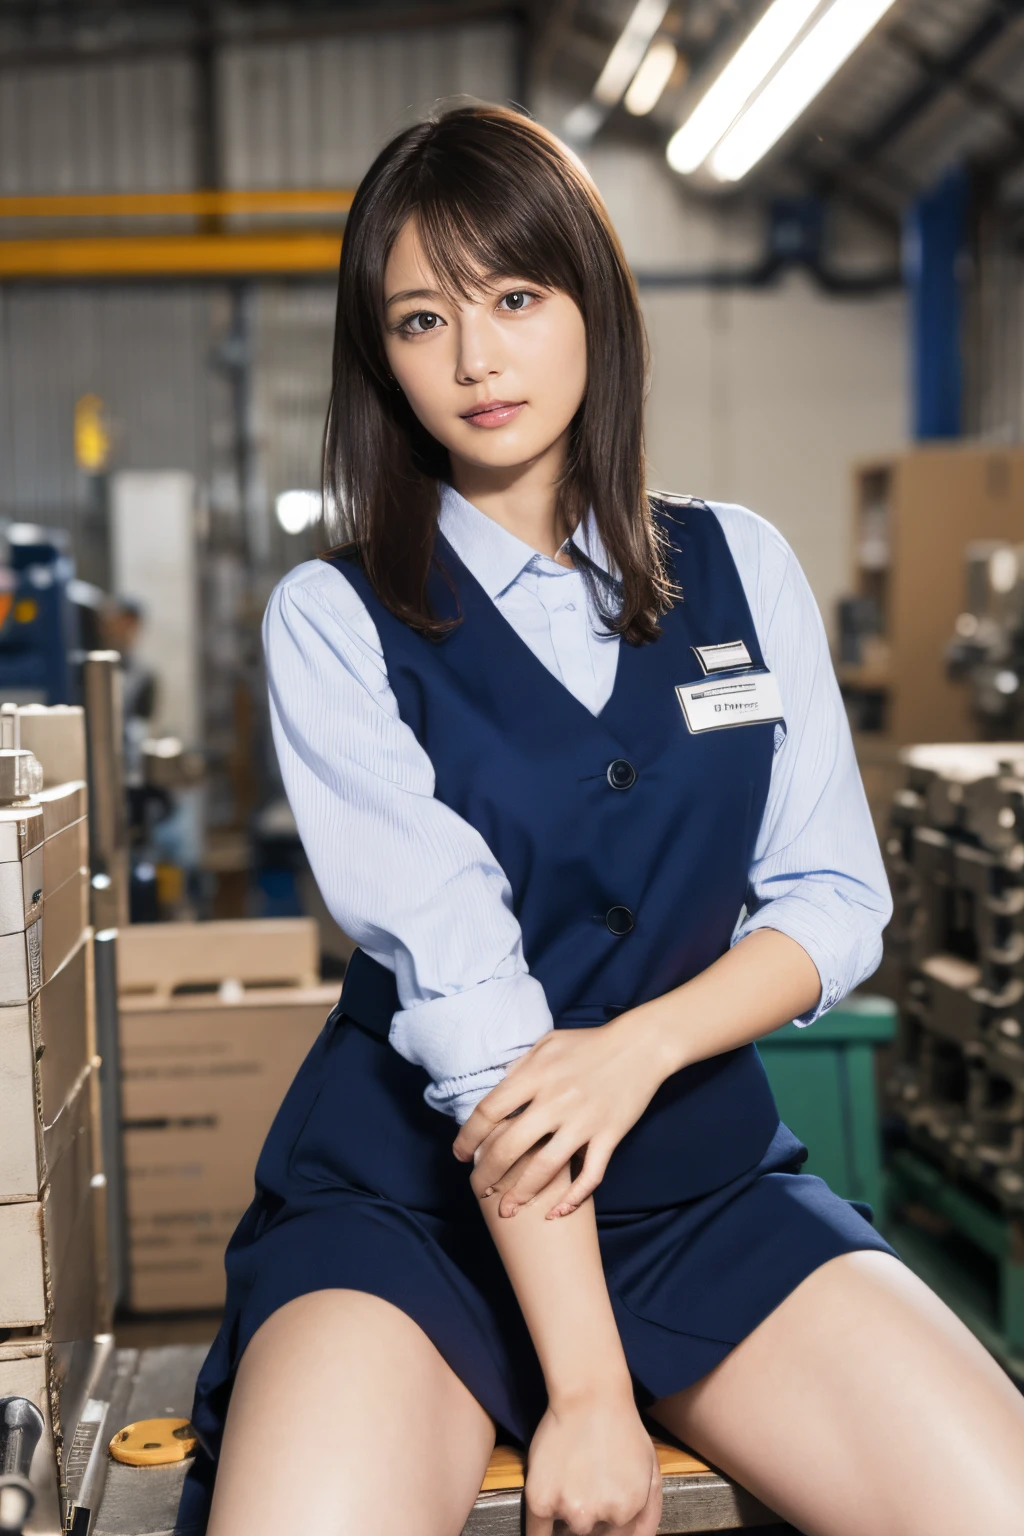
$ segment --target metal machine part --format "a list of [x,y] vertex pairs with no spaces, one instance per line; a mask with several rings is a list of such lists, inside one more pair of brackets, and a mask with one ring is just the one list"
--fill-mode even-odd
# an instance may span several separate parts
[[955,633],[946,650],[948,673],[969,683],[973,709],[986,735],[1024,736],[1024,546],[996,541],[981,541],[968,545],[966,552],[966,609],[957,619]]
[[908,747],[901,755],[907,782],[894,798],[885,854],[894,896],[894,918],[885,942],[900,981],[902,1021],[899,1060],[887,1085],[891,1107],[902,1121],[910,1142],[953,1174],[980,1187],[1006,1211],[1024,1212],[1024,878],[1024,746],[1003,742]]
[[41,1412],[31,1401],[22,1397],[6,1397],[0,1401],[0,1533],[4,1536],[21,1536],[35,1503],[35,1493],[29,1478],[33,1455],[45,1428]]

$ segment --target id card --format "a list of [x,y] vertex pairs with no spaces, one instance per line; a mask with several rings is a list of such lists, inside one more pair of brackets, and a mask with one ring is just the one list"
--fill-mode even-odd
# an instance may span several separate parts
[[707,678],[697,683],[676,686],[676,691],[689,731],[694,734],[738,725],[784,720],[783,707],[777,681],[772,673],[766,671],[724,679]]

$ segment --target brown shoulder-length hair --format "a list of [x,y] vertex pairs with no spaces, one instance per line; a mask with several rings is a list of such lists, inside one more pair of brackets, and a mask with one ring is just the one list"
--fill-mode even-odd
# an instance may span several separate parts
[[646,490],[642,414],[647,372],[647,344],[633,279],[597,189],[580,164],[551,133],[517,112],[484,104],[445,110],[397,135],[381,152],[358,187],[348,218],[341,257],[333,355],[333,379],[324,446],[324,498],[330,536],[354,541],[374,591],[393,614],[432,639],[442,638],[458,620],[440,620],[431,609],[426,592],[439,510],[439,481],[451,479],[448,451],[423,428],[389,374],[384,345],[384,271],[395,240],[407,219],[415,213],[424,249],[441,287],[452,296],[468,299],[479,290],[479,273],[522,278],[566,292],[578,305],[586,327],[587,388],[571,428],[571,447],[559,490],[559,509],[572,530],[591,504],[599,533],[621,576],[621,593],[612,613],[583,557],[574,551],[608,628],[636,645],[659,637],[658,619],[678,594],[667,572],[665,537],[653,518]]

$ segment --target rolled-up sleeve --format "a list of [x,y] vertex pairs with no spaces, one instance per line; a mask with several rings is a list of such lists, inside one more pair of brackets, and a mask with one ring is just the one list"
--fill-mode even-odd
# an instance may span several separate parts
[[766,665],[777,676],[785,714],[785,733],[778,731],[768,798],[749,874],[745,913],[734,934],[734,943],[761,927],[788,934],[806,950],[819,972],[821,991],[817,1005],[794,1022],[808,1026],[878,968],[882,952],[882,932],[892,913],[891,897],[821,616],[803,571],[785,540],[773,527],[741,508],[716,506],[744,583]]
[[307,562],[277,585],[267,607],[263,627],[272,731],[285,788],[310,865],[330,913],[347,935],[376,960],[394,971],[401,1008],[392,1018],[389,1040],[401,1056],[425,1069],[432,1080],[424,1093],[428,1104],[462,1122],[514,1060],[553,1026],[541,982],[528,973],[508,879],[478,831],[434,796],[434,771],[429,758],[400,716],[372,618],[344,575],[322,562]]

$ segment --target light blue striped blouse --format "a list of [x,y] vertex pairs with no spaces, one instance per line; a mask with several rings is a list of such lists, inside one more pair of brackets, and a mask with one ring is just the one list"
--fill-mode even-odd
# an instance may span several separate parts
[[[480,834],[435,796],[433,764],[397,711],[375,625],[352,585],[336,567],[314,559],[297,567],[275,587],[264,618],[264,638],[273,733],[286,791],[314,874],[335,921],[370,955],[395,972],[400,1005],[389,1036],[399,1054],[427,1069],[427,1102],[462,1122],[510,1063],[553,1026],[543,987],[528,971],[507,878]],[[803,572],[785,540],[770,524],[738,505],[713,504],[741,577],[766,665],[778,678],[787,724],[778,730],[768,798],[733,943],[760,926],[785,931],[808,951],[821,977],[820,1003],[797,1023],[808,1024],[877,968],[891,900],[821,619]],[[539,553],[446,486],[441,491],[440,526],[457,553],[524,641],[569,691],[596,715],[612,692],[620,640],[601,636],[582,575]],[[571,536],[612,582],[616,576],[589,516]]]

